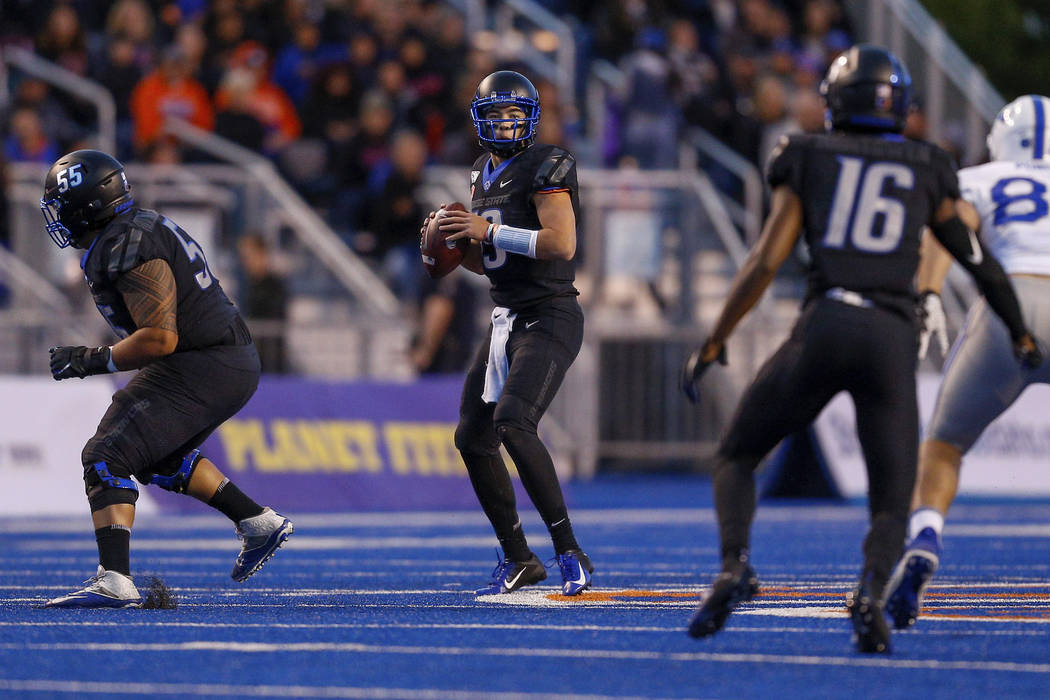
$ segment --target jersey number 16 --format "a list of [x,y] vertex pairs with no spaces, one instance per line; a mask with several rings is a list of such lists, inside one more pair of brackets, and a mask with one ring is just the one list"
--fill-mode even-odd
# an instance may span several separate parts
[[[899,200],[882,194],[885,185],[888,180],[898,189],[909,190],[915,186],[915,174],[910,168],[900,163],[878,162],[867,165],[862,158],[839,156],[840,171],[823,242],[825,247],[842,249],[850,242],[858,250],[869,253],[889,253],[897,249],[903,236],[906,213],[905,204]],[[876,228],[879,215],[883,216],[881,230]]]

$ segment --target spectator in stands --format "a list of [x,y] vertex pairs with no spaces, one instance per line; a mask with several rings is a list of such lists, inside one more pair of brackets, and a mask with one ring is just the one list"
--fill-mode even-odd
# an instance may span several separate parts
[[360,109],[360,96],[351,65],[345,61],[328,65],[320,72],[302,111],[304,132],[306,136],[323,140],[337,146],[348,143],[356,131],[358,114]]
[[352,245],[356,252],[365,255],[375,255],[377,243],[374,236],[369,233],[356,234],[361,225],[364,211],[363,204],[370,184],[378,191],[382,183],[370,183],[369,176],[388,158],[390,138],[394,121],[394,113],[385,95],[373,89],[362,98],[359,119],[359,128],[350,140],[332,151],[332,167],[339,177],[340,190],[331,212],[331,224],[344,235],[352,237]]
[[65,101],[57,98],[45,81],[30,77],[25,77],[18,83],[11,108],[26,107],[33,109],[38,115],[48,136],[63,145],[71,144],[78,140],[86,133],[86,129],[76,122]]
[[54,161],[60,154],[58,145],[48,137],[43,128],[38,113],[30,107],[18,107],[11,115],[8,135],[4,142],[4,159],[10,162],[26,162],[49,163]]
[[820,65],[822,70],[841,52],[848,48],[851,42],[846,32],[834,26],[839,22],[841,14],[840,8],[831,0],[807,0],[803,14],[803,30],[800,40],[800,53]]
[[674,100],[686,123],[699,126],[714,134],[721,134],[724,125],[732,116],[732,103],[725,87],[717,64],[700,50],[699,35],[693,23],[685,19],[679,19],[672,23],[668,35],[668,60],[671,72],[669,83]]
[[239,46],[230,57],[228,70],[215,96],[215,107],[221,110],[227,108],[233,98],[225,80],[232,79],[239,87],[242,80],[248,84],[246,103],[252,114],[262,123],[266,130],[264,152],[273,156],[301,135],[301,122],[293,104],[284,91],[268,78],[268,59],[265,48],[257,42],[249,41]]
[[123,37],[118,37],[110,40],[107,45],[104,58],[98,61],[94,67],[95,71],[94,79],[108,89],[113,96],[116,106],[118,151],[121,157],[131,156],[134,126],[130,107],[133,90],[143,77],[143,73],[136,59],[138,51],[134,41]]
[[83,76],[88,74],[89,59],[85,34],[74,7],[66,4],[56,4],[49,14],[45,25],[36,38],[35,47],[37,54],[76,74]]
[[[450,165],[469,166],[477,156],[480,150],[478,143],[478,134],[472,123],[461,118],[448,121],[452,128],[444,133],[441,147],[437,154],[437,161],[444,165]],[[469,104],[473,97],[478,82],[469,72],[459,75],[454,85],[454,99],[460,104]]]
[[245,20],[232,0],[211,3],[203,27],[207,40],[207,52],[205,58],[205,73],[216,72],[223,73],[230,57],[236,48],[249,38],[246,32]]
[[155,61],[157,42],[155,36],[155,19],[151,9],[145,0],[119,0],[110,10],[106,19],[105,33],[109,42],[119,39],[132,43],[133,48],[133,62],[140,71],[144,71]]
[[294,43],[283,48],[277,55],[273,70],[273,81],[283,89],[296,106],[301,108],[309,95],[311,84],[327,64],[345,60],[348,54],[346,47],[342,45],[322,42],[321,27],[306,21],[301,21],[296,26],[294,32]]
[[418,222],[425,218],[428,210],[421,200],[420,194],[427,157],[426,142],[418,132],[413,130],[403,130],[396,133],[391,140],[389,163],[385,163],[383,169],[389,172],[382,186],[380,196],[369,198],[370,205],[366,214],[366,227],[375,237],[375,248],[370,255],[380,263],[382,275],[397,296],[406,299],[417,299],[420,274]]
[[479,306],[477,289],[462,270],[456,270],[440,279],[433,279],[420,271],[417,264],[417,274],[421,275],[418,327],[410,349],[410,359],[413,367],[420,374],[443,374],[464,372],[468,367],[478,335],[478,314]]
[[212,94],[216,88],[224,72],[222,68],[207,61],[208,43],[207,37],[199,25],[191,23],[179,25],[174,34],[174,43],[181,51],[187,63],[189,72]]
[[178,117],[197,127],[211,131],[214,127],[214,113],[207,91],[190,73],[191,67],[182,51],[176,46],[170,46],[163,51],[160,66],[136,85],[131,97],[131,112],[134,123],[134,143],[137,149],[145,149],[162,136],[165,118]]
[[783,81],[775,75],[768,74],[761,77],[757,83],[754,96],[754,115],[761,127],[761,138],[758,145],[757,162],[761,168],[764,168],[773,149],[783,135],[800,131],[798,125],[792,118],[790,112],[790,98]]
[[251,75],[244,71],[232,70],[227,73],[220,86],[220,90],[224,96],[223,105],[216,113],[215,126],[216,134],[257,153],[264,152],[267,130],[257,117],[251,103],[254,85]]
[[275,271],[266,239],[258,234],[246,234],[238,240],[237,247],[244,274],[244,280],[238,302],[239,307],[246,318],[259,354],[263,373],[283,374],[288,371],[285,344],[285,322],[287,318],[288,292],[284,277]]
[[792,111],[793,119],[797,123],[799,130],[805,133],[820,133],[825,131],[825,110],[822,98],[815,90],[799,90],[795,95],[792,102]]
[[679,114],[671,93],[671,67],[665,55],[666,39],[664,32],[656,27],[645,27],[638,33],[636,49],[624,59],[622,68],[627,77],[623,102],[626,107],[622,138],[623,143],[622,154],[632,158],[644,169],[676,167],[677,158],[677,141]]
[[378,52],[378,44],[376,38],[371,34],[365,31],[358,31],[352,35],[348,45],[349,59],[354,71],[354,76],[356,84],[364,86],[373,84],[375,77],[375,69]]

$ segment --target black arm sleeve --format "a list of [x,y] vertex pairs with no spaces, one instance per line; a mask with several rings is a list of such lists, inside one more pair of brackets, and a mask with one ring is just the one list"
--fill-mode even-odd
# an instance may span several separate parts
[[977,236],[956,216],[945,222],[931,225],[932,232],[949,253],[972,275],[977,285],[989,304],[1005,323],[1012,339],[1016,341],[1028,332],[1025,327],[1021,311],[1011,282],[999,263],[983,245]]

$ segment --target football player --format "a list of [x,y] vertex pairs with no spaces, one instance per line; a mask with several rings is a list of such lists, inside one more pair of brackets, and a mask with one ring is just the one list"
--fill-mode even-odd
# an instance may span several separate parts
[[885,584],[903,547],[909,500],[914,482],[919,427],[915,383],[917,327],[914,281],[923,226],[929,225],[937,239],[973,275],[992,308],[1004,319],[1008,350],[1033,367],[1042,359],[1031,334],[1027,330],[1008,277],[961,219],[958,181],[949,156],[937,146],[900,137],[907,113],[910,77],[899,59],[881,47],[860,44],[835,59],[821,87],[828,111],[830,134],[785,136],[771,157],[768,174],[773,200],[762,234],[736,278],[712,333],[683,366],[683,389],[695,402],[698,380],[710,364],[725,361],[725,344],[736,324],[755,304],[802,234],[811,252],[808,288],[802,311],[789,338],[764,365],[744,394],[718,450],[712,481],[721,537],[722,570],[689,623],[689,634],[698,638],[718,632],[735,606],[758,594],[757,579],[749,558],[750,527],[755,507],[754,468],[782,438],[807,426],[837,392],[848,391],[856,405],[857,429],[868,472],[871,525],[863,544],[864,561],[859,582],[848,601],[856,645],[861,652],[889,652],[891,638],[880,604]]
[[575,538],[552,458],[537,434],[537,426],[582,345],[583,317],[574,285],[578,191],[575,157],[555,145],[534,144],[541,110],[537,90],[526,77],[514,71],[498,71],[481,80],[470,108],[480,144],[487,152],[476,160],[471,171],[471,212],[446,212],[439,226],[451,241],[468,238],[471,244],[461,264],[473,272],[489,276],[494,307],[486,340],[478,350],[464,384],[455,439],[478,498],[495,531],[504,551],[487,586],[477,591],[478,595],[508,593],[546,579],[546,568],[529,547],[517,513],[513,485],[498,448],[505,447],[528,494],[546,524],[553,542],[565,595],[577,595],[590,586],[593,566]]
[[242,582],[258,570],[294,530],[290,520],[256,504],[197,450],[206,437],[244,405],[258,387],[260,360],[244,323],[209,268],[202,248],[168,217],[136,206],[122,164],[104,152],[80,149],[57,160],[46,176],[41,206],[50,238],[61,248],[71,246],[82,250],[81,265],[96,306],[120,339],[115,345],[102,347],[66,346],[50,348],[50,369],[55,380],[138,369],[138,373],[118,392],[82,452],[83,472],[99,553],[98,571],[84,588],[45,603],[52,607],[128,607],[140,604],[140,596],[130,576],[130,536],[139,488],[135,481],[195,497],[231,518],[243,545],[232,571],[233,579]]
[[[1005,411],[1031,383],[1050,383],[1050,364],[1035,369],[1018,366],[1013,357],[1008,328],[988,311],[988,302],[979,300],[968,316],[966,327],[949,358],[925,441],[920,448],[918,476],[908,528],[909,546],[890,579],[886,608],[898,629],[913,625],[919,613],[922,595],[939,563],[944,518],[956,494],[962,458],[992,421]],[[986,138],[992,162],[958,172],[963,200],[959,213],[970,228],[976,230],[1010,276],[1022,305],[1025,320],[1044,349],[1050,341],[1050,112],[1050,98],[1028,94],[1002,108]],[[919,278],[926,313],[923,337],[940,330],[942,353],[946,345],[939,293],[952,259],[941,248],[921,262]]]

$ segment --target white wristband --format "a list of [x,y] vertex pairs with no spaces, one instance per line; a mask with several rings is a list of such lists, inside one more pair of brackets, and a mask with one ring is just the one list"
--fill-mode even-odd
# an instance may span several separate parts
[[531,258],[536,258],[536,245],[539,231],[512,227],[505,224],[496,225],[492,238],[492,246],[513,253],[525,255]]
[[107,363],[107,370],[111,373],[115,373],[120,371],[116,366],[113,360],[113,346],[109,346],[109,355]]

